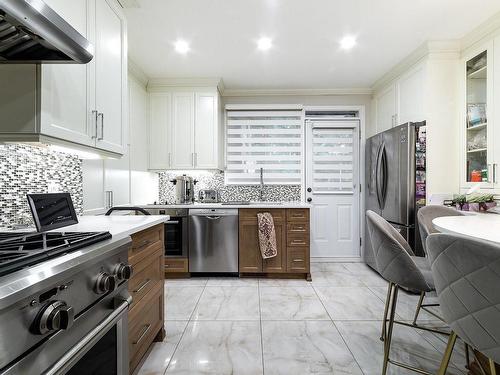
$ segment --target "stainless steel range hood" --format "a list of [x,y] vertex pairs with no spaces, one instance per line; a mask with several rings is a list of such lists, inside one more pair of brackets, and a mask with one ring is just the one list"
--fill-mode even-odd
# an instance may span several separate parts
[[0,0],[0,63],[78,63],[85,64],[93,59],[93,45],[86,39],[45,3],[41,0]]

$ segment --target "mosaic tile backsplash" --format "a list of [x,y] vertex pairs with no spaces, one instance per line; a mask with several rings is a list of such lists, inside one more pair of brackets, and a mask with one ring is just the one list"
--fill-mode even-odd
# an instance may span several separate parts
[[[251,185],[224,185],[224,172],[193,171],[187,174],[199,181],[195,186],[195,197],[197,198],[200,189],[216,189],[220,191],[221,202],[236,201],[255,201],[259,200],[259,186]],[[264,189],[264,200],[269,201],[279,201],[288,202],[300,200],[300,193],[301,189],[300,185],[267,185]],[[169,181],[183,173],[173,171],[159,173],[159,191],[160,199],[159,203],[165,203],[170,204],[175,202],[175,186]]]
[[17,224],[32,224],[32,217],[27,203],[26,194],[31,193],[49,193],[49,188],[54,191],[70,192],[77,214],[81,214],[83,210],[83,198],[82,161],[76,156],[55,152],[47,148],[17,144],[15,145],[0,145],[0,228],[12,228]]

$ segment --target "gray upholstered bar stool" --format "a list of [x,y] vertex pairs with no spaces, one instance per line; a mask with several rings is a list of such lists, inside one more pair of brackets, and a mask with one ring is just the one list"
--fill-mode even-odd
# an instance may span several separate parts
[[448,323],[452,330],[441,366],[439,374],[444,375],[448,365],[457,336],[469,345],[489,358],[490,374],[496,374],[495,363],[500,361],[500,246],[490,242],[449,234],[431,234],[426,241],[439,300],[444,320]]
[[373,211],[366,211],[367,225],[375,260],[377,270],[381,276],[389,282],[382,327],[382,339],[384,343],[384,358],[382,375],[386,375],[388,363],[424,374],[431,374],[426,371],[409,365],[405,363],[398,362],[390,359],[390,349],[394,323],[434,332],[445,333],[434,329],[415,325],[401,321],[395,320],[395,315],[399,288],[401,287],[420,292],[429,292],[434,290],[434,284],[428,260],[422,257],[416,257],[408,244],[396,229],[384,219]]
[[[419,229],[423,247],[425,253],[427,256],[426,240],[429,235],[433,233],[438,233],[433,224],[432,220],[439,217],[450,216],[464,216],[461,212],[453,208],[440,205],[430,205],[422,207],[418,210],[417,215]],[[417,324],[417,320],[421,309],[440,319],[433,311],[427,308],[437,306],[437,304],[424,304],[425,292],[422,292],[417,306],[413,322],[413,324]]]

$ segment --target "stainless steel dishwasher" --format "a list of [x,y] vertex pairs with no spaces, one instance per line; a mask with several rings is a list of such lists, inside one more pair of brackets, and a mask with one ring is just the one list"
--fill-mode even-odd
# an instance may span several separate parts
[[189,272],[194,273],[238,273],[238,209],[189,209]]

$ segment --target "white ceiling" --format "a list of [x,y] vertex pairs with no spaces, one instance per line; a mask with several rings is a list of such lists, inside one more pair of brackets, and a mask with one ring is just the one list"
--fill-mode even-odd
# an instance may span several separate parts
[[[138,64],[149,77],[222,77],[226,88],[234,89],[368,88],[393,66],[425,41],[460,38],[500,10],[500,0],[264,0],[134,0],[140,7],[125,9],[128,20],[129,53],[132,60]],[[356,35],[359,44],[352,50],[347,52],[339,49],[338,42],[346,34]],[[256,41],[261,35],[273,38],[273,48],[265,52],[256,50]],[[186,56],[174,52],[173,44],[178,38],[190,42],[191,50]]]

